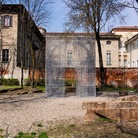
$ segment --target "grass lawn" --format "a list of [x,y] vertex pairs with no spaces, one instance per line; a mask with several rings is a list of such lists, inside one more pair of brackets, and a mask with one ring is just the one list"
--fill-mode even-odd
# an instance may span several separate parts
[[45,90],[45,86],[36,86],[36,88],[43,91],[44,93]]
[[5,86],[1,85],[0,88],[0,90],[10,90],[18,88],[21,88],[21,86]]
[[[0,94],[7,92],[6,93],[8,92],[8,94],[10,90],[13,94],[17,94],[17,90],[19,92],[23,91],[21,92],[25,91],[29,91],[30,87],[28,86],[24,86],[23,90],[21,87],[22,86],[2,86],[1,84],[0,89]],[[35,87],[39,90],[43,90],[41,91],[45,92],[45,86],[37,86]]]

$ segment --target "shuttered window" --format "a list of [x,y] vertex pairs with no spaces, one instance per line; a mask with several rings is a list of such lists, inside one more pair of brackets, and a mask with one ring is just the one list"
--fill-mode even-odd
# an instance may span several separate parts
[[2,16],[1,16],[0,22],[2,22],[0,24],[1,28],[8,27],[12,27],[12,16],[6,15]]
[[111,65],[111,51],[107,51],[106,56],[106,65]]
[[2,62],[6,63],[9,62],[9,49],[2,49]]

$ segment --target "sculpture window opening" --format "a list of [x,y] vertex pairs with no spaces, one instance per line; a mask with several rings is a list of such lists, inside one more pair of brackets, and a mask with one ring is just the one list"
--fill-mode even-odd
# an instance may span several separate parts
[[105,44],[110,45],[111,43],[111,41],[109,40],[105,42],[107,43]]
[[72,65],[72,51],[70,49],[67,54],[67,63],[68,65]]

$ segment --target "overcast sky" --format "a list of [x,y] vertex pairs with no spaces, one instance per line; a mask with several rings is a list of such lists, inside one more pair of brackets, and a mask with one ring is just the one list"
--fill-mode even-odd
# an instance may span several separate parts
[[[63,22],[64,23],[66,19],[67,10],[65,4],[61,1],[63,0],[55,0],[55,2],[52,7],[51,12],[52,10],[52,18],[50,24],[49,22],[49,26],[47,26],[46,30],[49,32],[63,32],[64,30]],[[127,15],[127,16],[125,20],[126,23],[125,24],[115,23],[113,27],[122,26],[138,26],[138,13],[137,15],[135,11],[131,9],[128,9],[123,12]],[[109,30],[104,30],[107,31]]]

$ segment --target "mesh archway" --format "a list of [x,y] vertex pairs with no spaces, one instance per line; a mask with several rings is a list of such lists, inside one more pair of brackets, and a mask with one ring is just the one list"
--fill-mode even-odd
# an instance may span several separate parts
[[66,36],[61,34],[57,35],[52,35],[52,34],[46,36],[46,91],[47,97],[64,97],[65,95],[65,68],[74,68],[77,74],[76,75],[76,95],[80,96],[81,97],[92,96],[96,96],[96,92],[95,81],[96,80],[95,73],[95,47],[93,37],[88,35],[80,35],[76,36],[68,35]]

